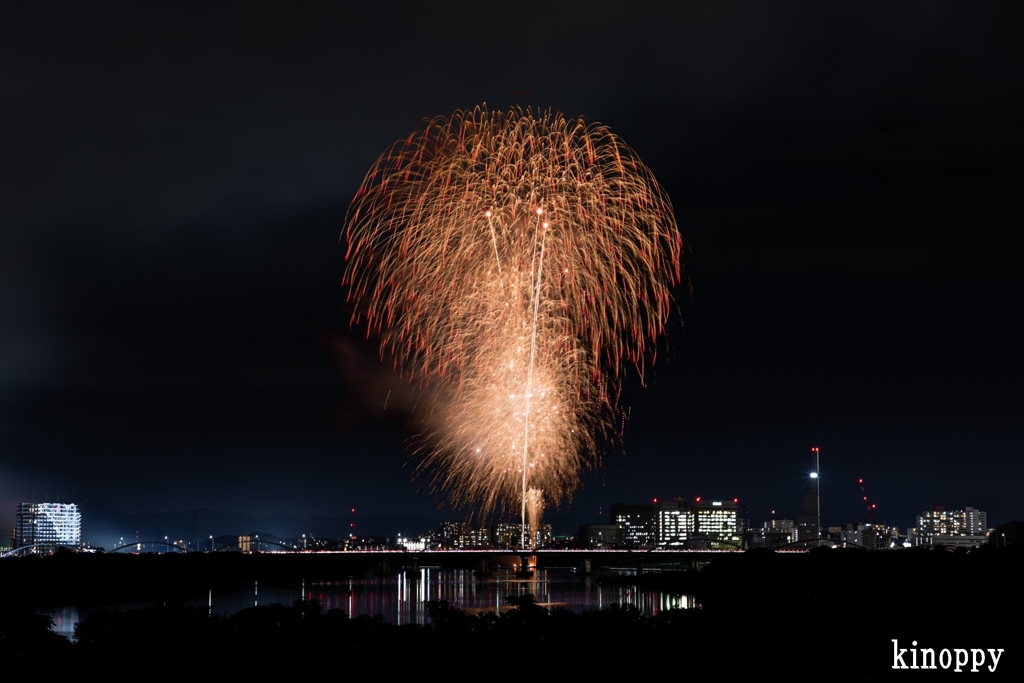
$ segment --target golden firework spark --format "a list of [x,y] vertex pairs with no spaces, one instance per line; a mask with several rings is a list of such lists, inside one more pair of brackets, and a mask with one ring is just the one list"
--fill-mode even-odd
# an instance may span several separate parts
[[439,426],[430,431],[421,471],[429,471],[434,489],[456,505],[470,505],[482,513],[519,511],[536,531],[544,504],[561,504],[578,487],[581,470],[597,464],[594,445],[608,430],[625,362],[641,372],[670,316],[672,287],[681,280],[682,241],[669,200],[646,165],[606,127],[552,113],[518,109],[492,113],[486,106],[423,122],[410,136],[394,144],[370,169],[349,209],[344,233],[350,301],[355,304],[354,324],[365,321],[409,378],[445,398]]

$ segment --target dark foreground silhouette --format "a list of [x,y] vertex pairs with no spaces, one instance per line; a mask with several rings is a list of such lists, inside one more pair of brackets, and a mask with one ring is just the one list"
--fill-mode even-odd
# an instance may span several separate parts
[[518,670],[603,673],[632,670],[638,675],[717,673],[726,680],[779,674],[790,680],[857,680],[954,675],[953,668],[928,671],[893,670],[895,645],[943,650],[1003,650],[994,674],[990,655],[978,672],[990,677],[1020,677],[1024,655],[1021,619],[1024,614],[1024,548],[1019,546],[971,551],[918,550],[875,553],[826,549],[796,556],[760,551],[718,557],[703,571],[638,578],[640,591],[646,582],[660,582],[659,588],[696,594],[702,608],[643,616],[634,608],[617,606],[584,614],[538,606],[531,596],[510,598],[512,609],[502,614],[470,615],[444,602],[428,602],[429,626],[391,625],[379,618],[350,618],[338,609],[325,612],[313,601],[249,608],[226,618],[173,602],[127,612],[96,610],[79,623],[73,642],[51,633],[48,622],[6,581],[0,627],[0,655],[10,667],[43,667],[49,671],[86,667],[149,670],[155,665],[224,672],[301,669],[316,661],[330,661],[332,667],[366,667],[386,675],[434,670],[512,672]]

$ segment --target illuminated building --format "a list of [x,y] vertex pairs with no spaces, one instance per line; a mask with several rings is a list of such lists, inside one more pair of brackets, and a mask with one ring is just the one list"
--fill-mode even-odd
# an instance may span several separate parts
[[415,537],[403,537],[400,533],[396,539],[396,545],[399,547],[411,552],[421,552],[427,549],[430,542],[429,538],[425,536]]
[[687,505],[679,496],[671,501],[659,503],[656,512],[657,546],[662,547],[684,547],[693,536],[695,521],[694,515]]
[[490,533],[487,529],[481,528],[471,528],[466,530],[458,539],[459,543],[458,547],[463,548],[488,548],[491,544],[490,537]]
[[886,526],[882,524],[862,524],[847,524],[848,529],[842,532],[842,540],[847,543],[856,545],[871,550],[883,550],[897,547],[901,547],[899,528]]
[[987,541],[987,513],[971,507],[960,510],[947,510],[941,506],[934,506],[917,517],[917,526],[912,535],[913,545],[924,546],[975,547],[982,545]]
[[745,504],[737,506],[737,528],[741,535],[744,530],[749,529],[749,507]]
[[746,535],[747,547],[752,548],[775,548],[784,546],[794,541],[794,521],[789,519],[773,519],[765,522],[762,529],[750,529]]
[[[510,523],[496,523],[491,525],[490,533],[490,537],[491,542],[501,547],[519,547],[521,539],[521,525]],[[527,534],[530,533],[529,525],[527,525]]]
[[833,545],[838,547],[842,545],[844,541],[844,529],[841,527],[831,526],[822,528],[822,539],[828,541]]
[[590,524],[580,526],[577,539],[580,546],[588,548],[614,548],[622,545],[622,534],[619,526],[614,524]]
[[917,527],[919,536],[958,535],[966,533],[966,519],[963,511],[948,511],[942,506],[934,506],[928,511],[924,512],[917,517]]
[[439,537],[443,548],[457,548],[461,547],[460,542],[464,534],[467,525],[463,522],[447,521],[441,523],[439,530]]
[[738,523],[738,501],[704,501],[696,497],[688,506],[693,516],[693,528],[691,545],[697,544],[714,548],[735,548],[741,546],[741,539]]
[[640,548],[654,547],[657,543],[657,533],[655,505],[625,505],[620,502],[615,502],[610,509],[611,523],[619,527],[622,539],[622,544],[627,547]]
[[964,524],[967,535],[987,535],[989,530],[987,524],[987,513],[976,509],[972,507],[966,507],[964,511]]
[[[497,523],[491,525],[490,542],[502,547],[519,547],[522,539],[522,526],[517,523]],[[550,545],[553,539],[552,528],[550,524],[541,524],[535,535],[534,542],[534,548]],[[533,535],[531,527],[527,523],[526,528],[527,535]]]
[[795,525],[793,520],[785,519],[772,519],[764,523],[764,529],[767,531],[785,533],[790,534],[792,531]]
[[479,549],[491,547],[491,535],[488,530],[473,528],[462,522],[442,522],[439,532],[440,541],[443,548],[452,549]]
[[[741,543],[738,501],[702,501],[700,497],[688,502],[677,496],[674,500],[648,505],[625,505],[619,502],[612,505],[610,510],[611,522],[619,530],[620,545],[631,548],[739,547]],[[591,525],[595,530],[602,525]]]
[[251,536],[238,536],[238,547],[241,552],[246,553],[252,553],[252,540]]
[[81,543],[81,515],[77,505],[73,503],[20,503],[16,511],[16,546],[34,546],[38,549],[53,549],[59,546],[76,547]]

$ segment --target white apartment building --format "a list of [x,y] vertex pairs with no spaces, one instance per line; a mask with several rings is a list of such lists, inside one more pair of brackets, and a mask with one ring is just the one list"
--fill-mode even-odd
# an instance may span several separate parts
[[18,505],[16,513],[16,543],[17,547],[34,546],[44,549],[51,549],[59,546],[76,547],[81,543],[81,516],[77,504],[71,503],[22,503]]

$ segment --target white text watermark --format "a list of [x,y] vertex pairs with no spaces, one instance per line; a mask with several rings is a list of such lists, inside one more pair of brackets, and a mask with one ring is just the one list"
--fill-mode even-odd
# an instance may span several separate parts
[[917,640],[911,641],[911,648],[900,648],[897,638],[892,640],[893,646],[893,669],[949,669],[953,667],[954,672],[968,671],[975,672],[986,669],[990,672],[995,672],[1005,649],[955,648],[918,648]]

